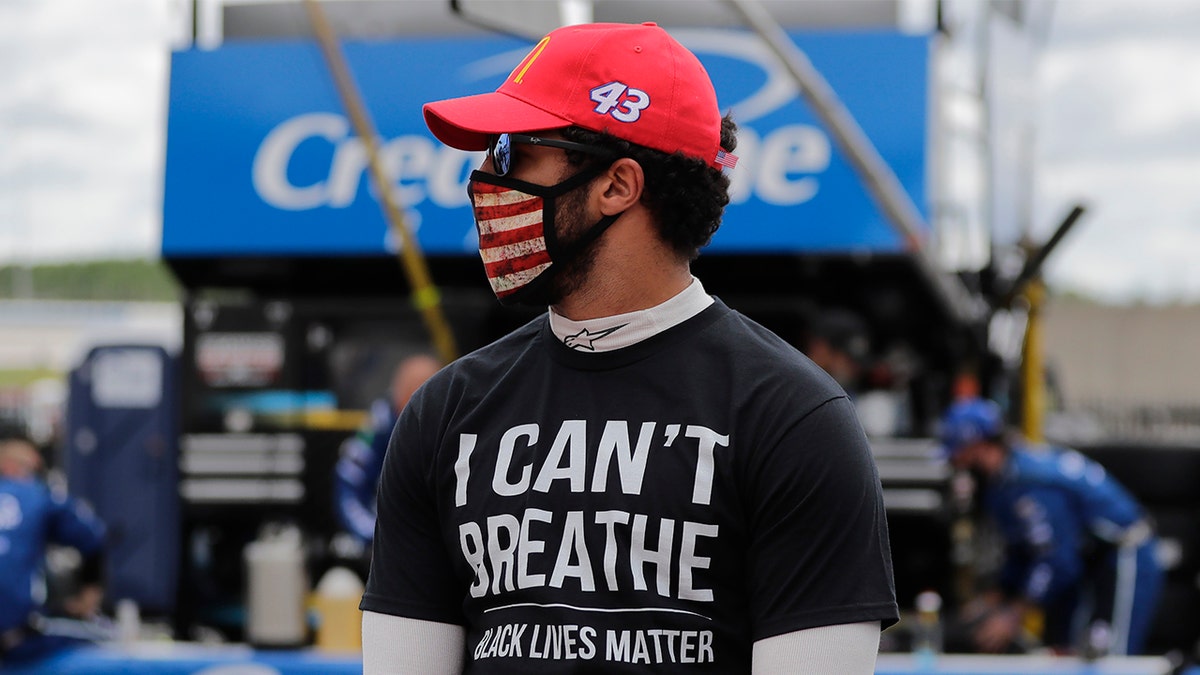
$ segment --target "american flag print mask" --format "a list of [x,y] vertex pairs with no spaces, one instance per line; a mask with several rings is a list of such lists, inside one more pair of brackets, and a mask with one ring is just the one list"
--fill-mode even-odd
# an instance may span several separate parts
[[532,291],[551,277],[554,268],[565,263],[610,225],[616,216],[605,217],[575,242],[563,246],[557,239],[554,224],[556,198],[588,182],[597,175],[597,171],[587,170],[553,186],[543,186],[475,170],[471,175],[468,189],[479,239],[479,250],[490,286],[500,302],[506,305],[527,302],[536,295]]

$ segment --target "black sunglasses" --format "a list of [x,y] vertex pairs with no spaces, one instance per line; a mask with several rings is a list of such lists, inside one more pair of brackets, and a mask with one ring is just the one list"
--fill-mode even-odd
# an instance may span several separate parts
[[546,146],[588,153],[593,155],[615,157],[617,153],[610,149],[566,140],[547,138],[515,133],[506,133],[490,137],[487,150],[493,173],[499,176],[507,176],[512,169],[513,163],[512,144],[520,144]]

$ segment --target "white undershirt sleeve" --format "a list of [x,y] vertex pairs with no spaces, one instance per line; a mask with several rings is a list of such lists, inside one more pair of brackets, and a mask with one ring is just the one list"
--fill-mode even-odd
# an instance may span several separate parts
[[842,675],[869,675],[874,674],[880,639],[881,627],[879,621],[827,626],[797,631],[756,641],[753,646],[752,675],[826,675],[833,672]]
[[393,616],[365,610],[362,623],[363,675],[461,675],[463,668],[465,629],[458,625]]

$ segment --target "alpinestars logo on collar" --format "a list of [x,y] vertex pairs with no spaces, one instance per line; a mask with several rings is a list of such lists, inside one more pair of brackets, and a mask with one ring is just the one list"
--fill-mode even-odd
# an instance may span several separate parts
[[622,324],[595,332],[591,332],[586,328],[581,329],[578,333],[566,336],[563,340],[564,345],[573,349],[578,349],[591,351],[595,351],[594,342],[607,336],[624,327],[629,324]]

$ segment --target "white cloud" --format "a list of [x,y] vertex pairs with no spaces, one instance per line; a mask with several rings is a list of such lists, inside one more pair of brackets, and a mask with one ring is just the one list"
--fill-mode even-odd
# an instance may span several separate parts
[[1192,260],[1200,244],[1200,198],[1195,191],[1195,177],[1200,175],[1200,74],[1200,2],[1061,2],[1040,73],[1037,186],[1034,224],[1043,238],[1071,204],[1083,200],[1090,210],[1048,264],[1048,276],[1055,284],[1118,301],[1200,299],[1200,273]]
[[1043,140],[1049,156],[1079,156],[1079,150],[1091,156],[1116,157],[1115,150],[1136,155],[1175,150],[1185,129],[1200,131],[1200,51],[1194,41],[1170,40],[1150,43],[1124,38],[1108,43],[1092,43],[1053,50],[1046,57],[1042,73]]
[[156,245],[163,141],[168,49],[166,38],[170,4],[167,0],[111,0],[101,3],[82,3],[63,0],[6,3],[0,14],[0,64],[7,76],[0,80],[0,134],[10,139],[0,165],[0,258],[90,257],[115,254],[151,255]]

